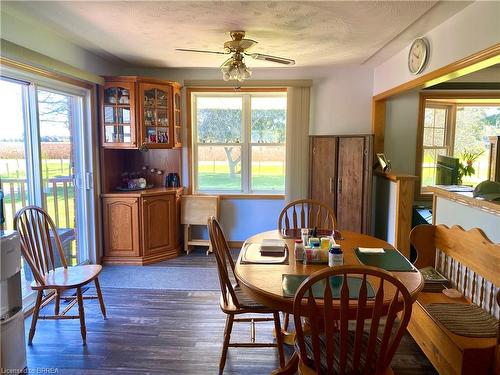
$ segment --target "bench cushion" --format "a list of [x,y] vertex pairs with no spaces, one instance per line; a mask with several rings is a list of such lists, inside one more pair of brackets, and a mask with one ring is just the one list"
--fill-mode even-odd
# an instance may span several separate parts
[[498,320],[479,307],[474,305],[451,303],[433,303],[424,307],[433,318],[437,319],[447,329],[457,335],[469,337],[480,337],[487,338],[496,337],[498,333]]

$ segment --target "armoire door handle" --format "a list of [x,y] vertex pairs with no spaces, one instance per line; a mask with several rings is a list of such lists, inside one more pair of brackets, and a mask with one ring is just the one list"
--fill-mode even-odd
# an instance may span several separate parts
[[333,193],[333,179],[331,176],[329,179],[329,192],[332,193]]
[[342,179],[340,176],[338,179],[338,193],[341,194],[342,192]]

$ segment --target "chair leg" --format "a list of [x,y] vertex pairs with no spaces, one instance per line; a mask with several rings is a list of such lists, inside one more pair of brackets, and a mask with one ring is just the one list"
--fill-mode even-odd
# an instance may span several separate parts
[[224,340],[221,357],[219,367],[219,375],[223,374],[223,372],[226,360],[229,342],[230,342],[230,337],[234,320],[234,315],[232,314],[228,314],[226,318],[226,323],[224,333]]
[[59,290],[55,290],[55,298],[54,313],[55,315],[59,315],[60,307],[60,298],[61,292]]
[[286,331],[288,330],[289,322],[289,313],[284,313],[283,329]]
[[35,333],[37,321],[39,316],[39,313],[43,295],[43,291],[39,290],[37,294],[35,305],[33,312],[31,326],[29,333],[28,344],[31,345]]
[[102,293],[98,279],[99,278],[95,278],[94,283],[95,281],[96,290],[99,301],[101,311],[104,318],[105,320],[106,318],[106,310],[103,298]]
[[285,361],[283,345],[283,334],[281,330],[280,317],[280,313],[276,311],[276,312],[273,313],[274,318],[274,322],[276,334],[277,347],[278,351],[280,366],[282,369],[285,365]]
[[86,332],[85,319],[84,312],[83,299],[82,292],[80,287],[77,288],[77,289],[78,311],[79,309],[80,326],[81,334],[83,342],[83,345],[86,345]]

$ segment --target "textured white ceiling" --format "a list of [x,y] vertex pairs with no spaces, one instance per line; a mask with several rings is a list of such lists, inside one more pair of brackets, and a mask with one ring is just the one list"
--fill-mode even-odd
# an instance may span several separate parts
[[[224,56],[177,52],[175,48],[222,50],[223,42],[229,39],[229,31],[240,29],[247,31],[247,37],[260,42],[252,51],[295,59],[297,66],[317,66],[362,63],[396,37],[432,7],[437,1],[375,1],[343,2],[325,1],[321,2],[255,1],[248,2],[206,1],[165,1],[143,2],[91,1],[81,2],[69,1],[37,2],[1,2],[18,13],[44,24],[60,33],[73,42],[100,55],[113,56],[129,65],[155,67],[215,67],[224,61]],[[269,62],[252,61],[251,66],[280,66]]]

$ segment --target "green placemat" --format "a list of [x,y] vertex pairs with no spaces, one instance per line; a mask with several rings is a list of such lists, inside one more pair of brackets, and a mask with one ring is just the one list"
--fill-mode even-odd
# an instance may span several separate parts
[[[283,297],[293,297],[300,284],[310,275],[283,274],[282,279]],[[359,291],[362,282],[362,278],[348,276],[347,279],[349,290],[349,299],[358,299],[359,295]],[[343,276],[331,276],[329,280],[332,292],[332,297],[337,299],[340,298],[340,291],[342,284]],[[312,285],[313,296],[317,298],[323,298],[324,294],[326,278]],[[373,298],[375,294],[373,288],[367,280],[367,298]],[[304,295],[307,296],[308,292]]]
[[383,249],[386,251],[383,253],[361,253],[357,247],[355,253],[358,259],[361,263],[365,265],[377,267],[389,271],[397,271],[401,272],[408,271],[417,271],[408,260],[400,253],[394,249]]

